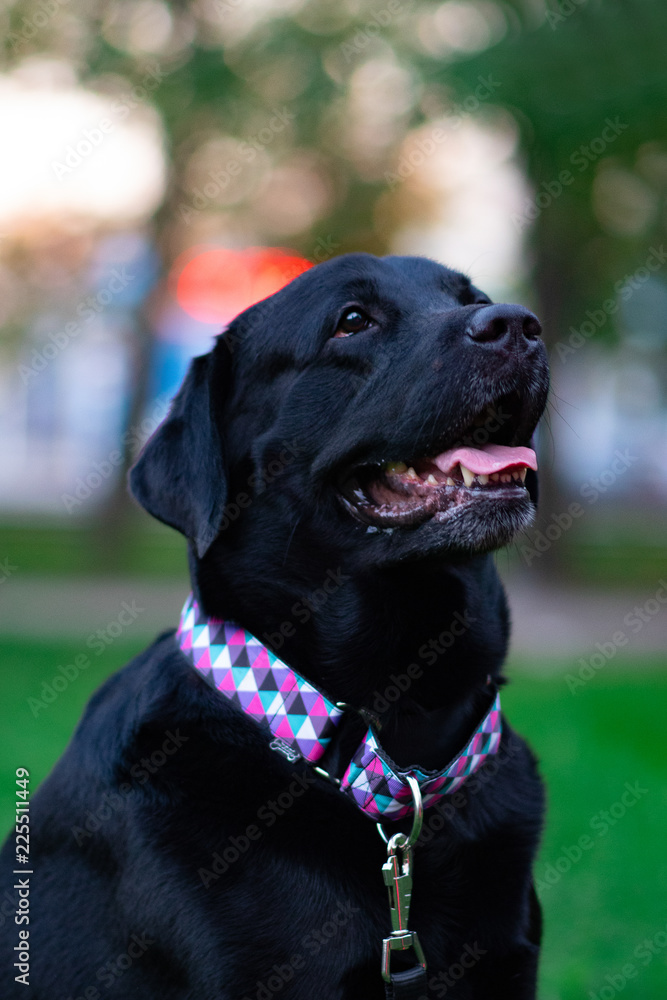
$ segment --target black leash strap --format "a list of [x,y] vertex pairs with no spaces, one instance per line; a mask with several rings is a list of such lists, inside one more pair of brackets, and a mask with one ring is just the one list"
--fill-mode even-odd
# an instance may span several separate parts
[[427,977],[426,970],[421,964],[407,971],[392,974],[389,983],[385,982],[385,988],[386,1000],[427,1000]]

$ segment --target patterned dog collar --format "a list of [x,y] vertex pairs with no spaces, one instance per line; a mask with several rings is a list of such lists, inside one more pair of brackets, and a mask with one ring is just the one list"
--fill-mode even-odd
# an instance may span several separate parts
[[[176,635],[181,649],[204,679],[256,722],[267,726],[274,738],[269,745],[292,760],[304,759],[313,765],[323,756],[347,708],[335,704],[322,692],[282,661],[249,632],[235,624],[205,616],[191,594],[183,607]],[[428,807],[459,788],[499,748],[502,728],[499,692],[493,687],[494,696],[491,706],[462,751],[441,771],[428,771],[415,767],[404,769],[398,767],[384,751],[371,725],[340,780],[340,788],[374,821],[398,820],[412,814],[413,798],[406,775],[414,777],[419,783],[424,807]]]

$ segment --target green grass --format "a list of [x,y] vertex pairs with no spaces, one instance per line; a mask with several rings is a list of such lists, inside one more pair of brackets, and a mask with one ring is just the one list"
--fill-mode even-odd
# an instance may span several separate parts
[[[118,639],[97,657],[80,642],[40,641],[7,638],[3,636],[0,640],[0,660],[3,666],[3,700],[0,712],[0,724],[4,737],[0,745],[0,836],[13,824],[15,770],[24,766],[30,771],[30,787],[33,792],[48,773],[65,748],[90,695],[111,673],[125,663],[147,644],[141,640]],[[81,652],[89,655],[89,665],[70,683],[58,667],[72,665]],[[42,685],[50,686],[54,678],[60,678],[56,687],[66,686],[49,705],[44,701],[51,696]]]
[[[549,791],[549,809],[542,849],[535,871],[545,915],[545,945],[540,1000],[595,1000],[602,989],[602,1000],[609,1000],[622,988],[624,1000],[664,1000],[667,977],[667,854],[664,847],[667,824],[667,766],[665,750],[665,719],[667,715],[667,679],[658,662],[625,659],[571,694],[563,678],[572,665],[554,665],[538,678],[513,669],[514,682],[503,694],[503,706],[513,725],[528,738],[538,754]],[[638,798],[626,793],[626,804],[621,803],[627,784],[636,787]],[[641,943],[651,941],[655,955]],[[575,847],[586,845],[579,858]]]
[[[664,720],[667,716],[667,678],[656,661],[625,658],[572,694],[563,679],[571,664],[545,662],[539,675],[518,663],[509,668],[513,681],[503,694],[504,709],[515,728],[529,739],[540,759],[549,790],[549,813],[541,853],[535,871],[545,913],[545,939],[540,1000],[609,1000],[621,991],[625,1000],[664,1000],[667,977],[667,788]],[[92,662],[48,707],[31,712],[29,698],[42,699],[42,684],[49,681],[82,650],[80,644],[0,639],[0,656],[5,670],[4,696],[0,719],[5,737],[1,746],[0,821],[3,833],[12,825],[14,771],[21,766],[30,769],[32,790],[44,778],[66,744],[88,697],[104,678],[142,648],[142,642],[119,641]],[[637,786],[638,800],[624,807],[620,804],[627,784]],[[605,832],[600,812],[610,810],[613,823]],[[578,859],[575,845],[590,839]],[[641,943],[651,941],[655,955]]]

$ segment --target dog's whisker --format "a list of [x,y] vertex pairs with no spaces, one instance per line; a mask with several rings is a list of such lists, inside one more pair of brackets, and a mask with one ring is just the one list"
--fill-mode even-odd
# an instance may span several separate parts
[[290,547],[295,534],[297,528],[303,517],[298,517],[290,533],[284,553],[282,565],[285,566],[287,559]]
[[580,438],[581,436],[579,432],[573,427],[560,411],[554,402],[550,402],[548,411],[545,415],[545,422],[551,430],[551,416],[552,414],[558,417],[569,429],[576,437]]

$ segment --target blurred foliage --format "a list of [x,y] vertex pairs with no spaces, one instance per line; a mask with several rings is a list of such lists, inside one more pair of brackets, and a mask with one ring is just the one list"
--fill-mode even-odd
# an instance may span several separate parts
[[[514,135],[531,191],[513,225],[526,236],[545,338],[552,345],[585,320],[587,309],[601,317],[595,336],[610,340],[629,316],[601,308],[665,240],[667,189],[667,76],[663,52],[667,33],[667,5],[650,0],[340,0],[190,0],[168,4],[160,0],[67,1],[19,0],[0,10],[4,42],[0,69],[11,70],[32,57],[60,59],[73,67],[82,85],[107,97],[154,105],[162,120],[170,172],[166,197],[151,224],[165,269],[187,247],[220,239],[230,244],[285,244],[315,260],[354,249],[385,254],[400,226],[428,219],[435,193],[406,191],[409,185],[392,181],[405,159],[406,141],[417,128],[422,136],[444,123],[454,128],[462,109]],[[563,509],[559,484],[547,468],[542,477],[543,509]],[[141,414],[147,385],[138,378],[130,413]],[[563,545],[539,564],[542,571],[565,553]],[[477,100],[481,81],[492,81],[490,96]],[[147,370],[151,346],[147,340],[138,366]],[[120,510],[124,486],[121,479],[111,510]],[[210,176],[218,176],[211,195],[202,192]],[[640,579],[645,559],[634,549]]]
[[[169,193],[157,220],[159,242],[168,257],[181,207],[192,199],[188,178],[193,153],[217,136],[240,143],[257,134],[279,108],[294,116],[267,148],[256,151],[266,162],[246,191],[213,204],[220,231],[253,214],[260,231],[268,172],[300,164],[317,177],[321,187],[313,215],[282,240],[308,255],[322,240],[337,253],[356,248],[384,253],[401,216],[390,208],[385,175],[395,167],[405,136],[411,128],[446,116],[476,90],[480,76],[496,80],[495,92],[481,113],[492,116],[502,106],[518,124],[520,154],[541,207],[529,228],[527,217],[514,223],[528,231],[542,309],[553,332],[581,319],[585,309],[609,298],[615,282],[642,264],[651,246],[664,238],[664,204],[667,182],[667,75],[664,70],[667,6],[648,0],[450,0],[447,4],[406,0],[350,0],[334,5],[322,0],[256,0],[205,0],[167,5],[154,0],[97,4],[73,0],[45,20],[40,0],[24,0],[9,7],[4,61],[8,68],[32,53],[49,53],[72,61],[85,85],[108,93],[118,89],[120,78],[139,88],[147,71],[157,63],[161,82],[150,96],[164,122],[172,169]],[[608,119],[623,126],[610,141],[600,140]],[[558,180],[568,170],[572,181]]]
[[[500,44],[457,65],[456,74],[462,92],[474,86],[478,73],[492,74],[501,84],[496,97],[512,114],[520,128],[520,149],[536,195],[543,192],[544,208],[537,212],[530,236],[541,307],[553,332],[582,321],[586,309],[614,296],[614,283],[644,264],[652,246],[660,246],[665,238],[667,182],[667,74],[665,70],[665,41],[667,37],[667,5],[644,0],[550,0],[547,20],[535,25],[534,4],[513,0],[513,24]],[[609,143],[602,137],[610,120],[623,128]],[[561,172],[568,171],[572,179],[559,190]],[[433,70],[422,63],[425,75]]]

